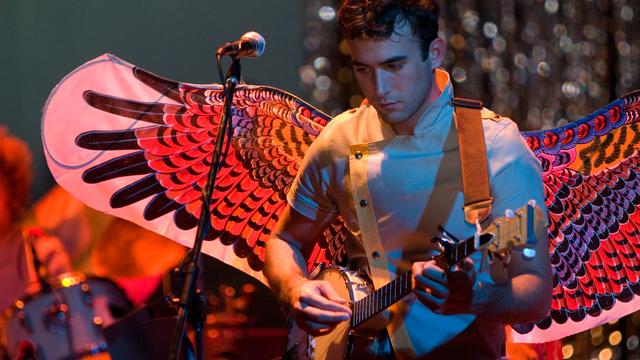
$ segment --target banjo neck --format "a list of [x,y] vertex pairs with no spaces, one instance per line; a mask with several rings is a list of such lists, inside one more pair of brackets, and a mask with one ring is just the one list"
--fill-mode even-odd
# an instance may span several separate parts
[[[412,272],[409,271],[402,274],[384,286],[375,290],[367,296],[353,303],[351,322],[350,327],[355,328],[412,292],[414,286]],[[442,268],[447,269],[454,265],[477,250],[474,243],[473,236],[452,246],[433,258],[437,265]],[[491,241],[493,235],[486,233],[480,236],[480,248]]]

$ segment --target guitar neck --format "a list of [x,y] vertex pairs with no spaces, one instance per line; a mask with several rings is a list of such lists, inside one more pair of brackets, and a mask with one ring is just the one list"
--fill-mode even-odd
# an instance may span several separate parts
[[[409,294],[413,291],[412,272],[410,271],[399,276],[384,286],[375,290],[370,294],[354,303],[352,310],[351,327],[356,327]],[[442,268],[447,269],[477,250],[473,238],[469,238],[451,246],[451,248],[433,258],[438,266]],[[487,234],[480,235],[480,247],[490,241],[493,235]]]

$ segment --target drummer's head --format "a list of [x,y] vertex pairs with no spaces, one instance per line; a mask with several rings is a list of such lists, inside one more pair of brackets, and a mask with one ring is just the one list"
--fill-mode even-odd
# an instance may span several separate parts
[[9,134],[8,130],[4,127],[0,127],[0,234],[6,234],[13,223],[17,220],[24,210],[27,204],[32,177],[30,166],[31,166],[31,154],[26,144],[21,140]]

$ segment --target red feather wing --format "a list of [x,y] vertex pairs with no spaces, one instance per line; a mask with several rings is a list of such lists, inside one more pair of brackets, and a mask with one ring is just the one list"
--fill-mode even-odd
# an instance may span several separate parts
[[[162,78],[136,67],[124,65],[131,72],[125,75],[120,68],[117,76],[126,76],[127,86],[136,86],[161,95],[150,101],[142,101],[130,95],[124,97],[112,95],[127,91],[95,91],[88,85],[80,98],[71,101],[84,101],[94,111],[134,122],[129,126],[100,126],[104,129],[79,132],[74,141],[80,150],[98,151],[107,159],[93,160],[74,170],[81,171],[81,189],[65,186],[68,169],[51,168],[59,182],[90,205],[133,221],[187,245],[192,243],[201,209],[201,192],[206,183],[222,111],[222,87],[184,84]],[[285,197],[305,152],[330,118],[294,96],[273,87],[240,85],[234,97],[232,122],[233,138],[218,174],[211,206],[211,226],[205,238],[219,240],[219,244],[204,246],[203,251],[227,261],[230,255],[224,248],[231,247],[235,258],[246,259],[251,274],[259,278],[264,259],[264,248],[271,231],[286,203]],[[311,252],[310,263],[330,261],[341,255],[345,229],[339,218],[316,241],[316,248]],[[109,193],[108,208],[86,193],[91,190]],[[47,139],[46,125],[60,120],[46,110],[43,122],[43,139]],[[55,105],[56,98],[52,93],[47,109]],[[227,262],[242,268],[235,259]],[[48,154],[50,166],[57,162]],[[101,191],[96,185],[104,185]]]
[[583,331],[640,309],[640,179],[637,174],[640,169],[639,139],[640,91],[635,91],[582,119],[558,129],[522,133],[542,165],[549,224],[549,249],[553,271],[553,297],[550,315],[534,324],[522,324],[514,326],[516,340],[535,342],[549,341]]

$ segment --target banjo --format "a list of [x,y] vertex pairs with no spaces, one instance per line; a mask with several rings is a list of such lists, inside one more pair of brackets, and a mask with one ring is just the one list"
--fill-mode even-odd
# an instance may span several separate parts
[[[353,315],[350,319],[339,324],[330,332],[317,336],[309,335],[293,322],[288,338],[287,349],[282,359],[330,359],[362,358],[357,354],[358,346],[354,344],[358,338],[368,338],[364,323],[413,291],[413,277],[411,271],[402,274],[381,288],[374,290],[371,284],[356,272],[337,266],[332,265],[322,268],[314,279],[327,281],[339,295],[348,300]],[[465,240],[457,241],[443,229],[439,229],[442,236],[433,239],[434,242],[439,242],[443,251],[432,259],[442,268],[449,269],[474,252],[480,250],[486,250],[504,261],[509,261],[511,250],[516,247],[524,248],[523,255],[530,258],[535,256],[535,228],[545,222],[541,211],[533,202],[514,211],[507,211],[506,216],[493,221],[485,231]]]

